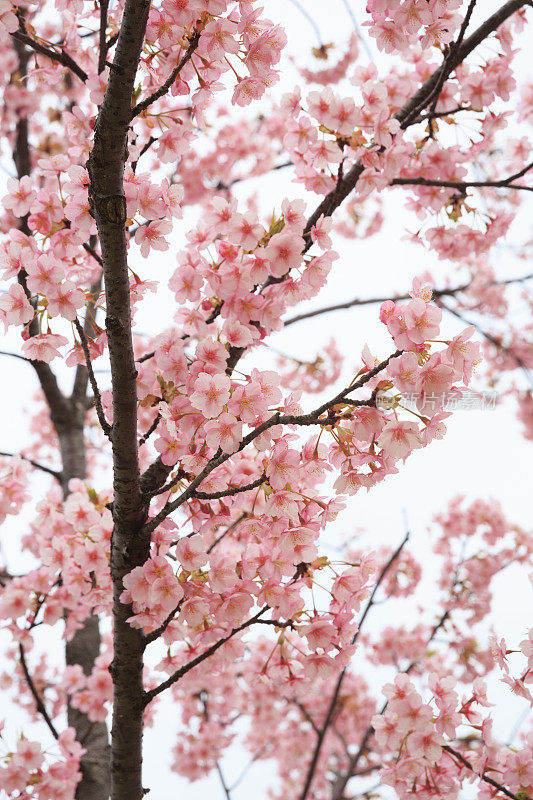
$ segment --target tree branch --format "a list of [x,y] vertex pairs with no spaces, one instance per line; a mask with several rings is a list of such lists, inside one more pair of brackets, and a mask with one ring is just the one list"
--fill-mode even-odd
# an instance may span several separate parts
[[512,183],[524,175],[533,168],[533,161],[516,173],[503,179],[498,180],[476,181],[433,180],[421,177],[416,177],[396,178],[391,181],[391,185],[418,185],[432,187],[453,188],[463,192],[470,188],[505,188],[529,191],[533,191],[533,186],[519,185]]
[[444,71],[443,64],[430,76],[410,100],[402,108],[395,116],[404,129],[413,123],[413,119],[433,100],[436,92],[440,92],[440,88],[446,79],[464,60],[471,52],[513,14],[521,8],[531,4],[526,0],[508,0],[501,8],[488,18],[466,39],[457,47],[453,51],[450,58],[446,57],[444,62],[446,66]]
[[[468,38],[456,49],[446,68],[447,73],[446,77],[489,35],[497,29],[505,20],[522,7],[529,4],[524,0],[509,0],[494,14],[490,17]],[[331,216],[354,188],[363,170],[362,164],[357,162],[330,193],[325,197],[308,219],[304,232],[307,237],[306,251],[310,247],[311,243],[309,232],[321,216]],[[394,115],[404,129],[413,123],[414,119],[433,99],[434,93],[443,74],[442,67],[439,67],[424,83],[408,102]]]
[[[194,495],[196,489],[211,472],[234,455],[242,450],[258,436],[275,425],[296,425],[335,424],[333,419],[320,420],[319,417],[337,404],[346,399],[349,394],[360,388],[386,367],[390,360],[400,355],[402,351],[397,350],[386,359],[363,375],[351,385],[345,388],[329,401],[307,414],[299,415],[282,415],[279,411],[275,413],[268,419],[244,437],[235,452],[230,454],[218,452],[176,500],[168,504],[143,527],[145,534],[151,533],[166,517]],[[374,405],[376,401],[372,398],[366,401],[354,401],[358,405]]]
[[[328,706],[325,719],[319,730],[316,744],[311,759],[306,776],[304,786],[298,800],[306,800],[314,777],[323,742],[326,734],[332,722],[340,691],[346,675],[348,667],[344,667],[339,676]],[[374,604],[374,598],[381,584],[389,570],[401,553],[409,537],[409,531],[407,531],[402,541],[390,557],[384,566],[381,571],[361,617],[356,631],[352,638],[351,643],[355,645],[366,618]]]
[[[86,479],[86,455],[83,434],[86,410],[85,403],[65,397],[59,388],[55,374],[46,362],[31,360],[32,365],[37,375],[48,406],[52,424],[58,437],[62,463],[61,482],[64,499],[69,495],[69,481],[73,478]],[[90,722],[84,712],[73,708],[69,697],[67,703],[67,724],[75,730],[78,740],[83,740],[85,752],[80,761],[81,780],[76,789],[77,800],[106,800],[109,796],[109,750],[107,726],[105,722]],[[90,614],[65,646],[66,665],[80,665],[85,674],[90,674],[100,650],[100,638],[97,615]],[[25,110],[21,109],[18,115],[13,156],[19,178],[30,174],[32,163],[29,139],[29,125]],[[14,45],[19,61],[17,80],[21,81],[26,74],[30,53],[23,42],[14,37]],[[27,216],[19,221],[19,229],[28,236],[32,236]],[[17,277],[31,303],[30,294],[27,289],[25,272],[21,271]],[[36,318],[29,323],[29,333],[32,337],[40,332]],[[19,10],[19,24],[23,19],[24,9]]]
[[21,666],[28,686],[36,704],[37,710],[40,713],[53,736],[56,740],[60,737],[47,711],[43,701],[35,686],[27,665],[24,648],[22,643],[19,643],[19,654]]
[[87,252],[102,266],[103,264],[102,259],[90,244],[86,243],[83,243],[83,246],[86,251]]
[[29,359],[19,354],[14,353],[6,351],[0,350],[0,355],[11,357],[25,362],[29,364],[31,364],[31,359]]
[[[342,800],[346,786],[350,779],[354,776],[354,772],[361,758],[365,752],[369,742],[375,730],[371,723],[367,728],[359,745],[357,752],[350,758],[348,767],[344,774],[339,775],[333,787],[331,800]],[[426,643],[426,648],[431,643],[439,630],[440,630],[449,618],[449,611],[445,610],[434,626]],[[400,674],[409,674],[418,662],[414,659]],[[382,706],[379,713],[383,715],[388,705],[388,699]]]
[[[28,46],[33,50],[38,53],[45,56],[51,60],[64,66],[71,70],[81,81],[85,82],[88,77],[87,73],[82,69],[70,55],[63,51],[57,52],[41,44],[28,35],[23,18],[19,12],[18,16],[19,22],[19,30],[10,34],[16,40]],[[54,45],[60,48],[61,45]]]
[[433,116],[435,112],[443,85],[447,76],[447,68],[449,63],[452,59],[455,52],[461,44],[463,40],[473,12],[476,4],[477,0],[470,0],[470,2],[456,41],[451,43],[441,69],[441,75],[438,83],[435,89],[434,96],[429,114],[429,128],[430,136],[433,137],[434,133]]
[[[90,287],[90,297],[87,303],[83,328],[86,339],[90,336],[96,335],[96,325],[95,320],[97,312],[96,301],[96,296],[100,293],[102,286],[102,272],[98,278]],[[88,369],[86,364],[78,364],[76,368],[71,398],[76,403],[86,405],[87,399],[87,386],[89,378],[89,374]],[[93,250],[91,243],[85,246],[90,250]],[[84,349],[85,362],[87,362],[87,356]],[[90,407],[94,407],[94,397],[93,402]],[[90,237],[90,241],[95,238],[97,237]]]
[[209,555],[215,547],[243,521],[248,517],[248,512],[244,512],[230,525],[229,525],[223,533],[215,539],[215,541],[211,544],[207,550],[207,554]]
[[533,385],[533,381],[529,369],[522,359],[509,348],[503,345],[500,340],[485,330],[477,323],[466,318],[461,313],[439,300],[436,300],[437,304],[443,309],[460,320],[465,324],[474,326],[479,333],[490,343],[494,345],[497,349],[509,354],[520,368],[529,382]]
[[161,412],[158,412],[152,423],[146,432],[139,441],[139,448],[146,443],[146,442],[154,432],[158,426],[161,419]]
[[[48,363],[38,360],[29,360],[36,374],[48,405],[52,422],[61,441],[61,433],[72,423],[72,408],[70,403],[60,390],[55,374]],[[18,179],[30,175],[32,163],[29,140],[29,129],[27,117],[22,112],[17,119],[13,157]],[[19,80],[27,75],[27,69],[30,53],[19,39],[14,37],[14,46],[19,62]],[[32,306],[31,294],[27,287],[25,270],[21,270],[18,275],[18,281]],[[19,229],[26,235],[31,236],[27,216],[19,220]],[[30,336],[36,336],[39,332],[38,321],[34,318],[29,324],[28,331]],[[19,26],[25,27],[23,12],[18,12]]]
[[74,323],[80,339],[82,348],[84,353],[89,380],[93,393],[94,406],[102,429],[108,439],[112,440],[112,426],[107,422],[103,408],[99,388],[93,370],[87,337],[83,328],[77,318]]
[[185,53],[176,67],[172,71],[167,79],[160,88],[147,97],[145,100],[137,104],[131,111],[131,117],[132,119],[144,111],[154,102],[166,94],[169,90],[185,65],[191,58],[198,45],[201,33],[197,30],[195,30],[189,41],[189,44]]
[[[308,219],[302,235],[306,242],[302,254],[306,253],[312,245],[311,230],[321,216],[330,217],[341,205],[355,187],[365,167],[358,161],[342,176],[339,170],[339,178],[334,189],[325,196]],[[510,16],[522,7],[531,4],[528,0],[509,0],[502,8],[485,21],[475,32],[458,47],[454,49],[453,55],[446,67],[446,77],[491,33],[495,30]],[[394,115],[403,129],[414,123],[419,114],[433,99],[435,91],[444,72],[441,66],[430,76],[408,102]],[[227,372],[231,374],[247,348],[232,347],[227,364]],[[285,278],[275,278],[269,277],[262,288],[264,289],[272,284],[282,282]],[[220,313],[220,307],[216,312],[215,317]]]
[[223,497],[232,496],[252,490],[259,487],[264,483],[267,482],[266,476],[262,475],[251,483],[242,486],[234,487],[229,487],[228,489],[212,493],[196,492],[193,494],[191,499],[204,500],[212,500],[219,499]]
[[[290,318],[284,321],[284,328],[297,322],[327,313],[333,312],[339,310],[346,310],[354,307],[382,303],[387,301],[398,302],[410,299],[410,295],[407,293],[399,295],[368,298],[355,298],[346,302],[332,305],[300,314]],[[439,289],[433,290],[433,297],[438,298],[449,296],[453,296],[466,290],[472,285],[471,281],[452,288],[446,289]],[[481,289],[488,288],[492,286],[501,286],[524,282],[533,278],[533,272],[516,278],[507,279],[500,281],[495,280],[487,283],[480,287]]]
[[215,653],[219,648],[237,634],[257,622],[262,615],[268,610],[268,606],[264,606],[256,615],[232,630],[230,633],[212,645],[205,651],[180,668],[175,672],[165,681],[155,688],[149,691],[144,693],[144,706],[148,705],[155,697],[174,684],[192,669]]
[[105,68],[106,64],[107,54],[109,47],[106,37],[108,10],[109,0],[100,0],[100,16],[99,41],[98,74],[101,74]]
[[165,631],[170,623],[175,617],[176,613],[180,610],[183,600],[180,600],[176,607],[169,613],[161,625],[153,631],[146,635],[145,636],[143,642],[145,648],[152,642],[161,636]]
[[469,761],[458,751],[447,745],[443,745],[443,749],[449,754],[459,761],[465,767],[478,776],[481,780],[495,788],[502,793],[513,800],[520,800],[518,796],[510,791],[505,787],[488,776],[484,774],[479,775]]
[[231,790],[227,784],[224,776],[221,769],[219,762],[217,761],[215,766],[218,774],[219,778],[226,800],[232,800],[231,794]]
[[20,454],[0,451],[0,456],[4,457],[8,457],[19,458],[28,462],[35,468],[48,474],[52,476],[60,483],[62,483],[63,476],[61,472],[52,469]]
[[164,484],[174,467],[162,463],[161,456],[158,457],[145,471],[141,476],[140,481],[141,491],[144,497],[148,498],[161,492],[158,491]]

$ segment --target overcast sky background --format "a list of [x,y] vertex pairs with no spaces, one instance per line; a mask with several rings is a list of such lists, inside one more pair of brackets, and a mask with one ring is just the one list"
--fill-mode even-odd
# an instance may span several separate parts
[[[414,553],[428,553],[430,548],[427,527],[435,513],[443,510],[450,498],[463,493],[467,499],[497,497],[509,519],[531,528],[531,460],[533,443],[523,440],[513,403],[505,402],[495,410],[457,412],[448,422],[447,437],[412,455],[398,472],[368,493],[357,494],[324,539],[331,546],[360,526],[366,530],[369,547],[385,544],[396,545],[403,537],[407,517]],[[334,246],[340,254],[329,283],[308,307],[319,307],[357,296],[363,297],[404,292],[410,289],[412,277],[437,264],[435,257],[405,241],[405,230],[414,220],[402,208],[402,194],[396,191],[387,203],[386,223],[381,234],[366,241],[336,239]],[[351,375],[366,341],[372,352],[383,358],[391,352],[391,341],[378,319],[379,306],[368,306],[299,323],[270,339],[273,346],[300,358],[314,357],[318,348],[333,336],[346,357],[344,377]],[[146,734],[144,783],[154,800],[202,800],[224,796],[215,777],[192,785],[168,771],[168,750],[174,743],[179,711],[163,696],[157,729]],[[36,386],[32,371],[20,361],[1,359],[5,389],[0,398],[3,420],[0,449],[16,452],[28,441],[26,431],[28,403]],[[526,574],[513,568],[498,579],[494,623],[499,634],[504,632],[511,648],[523,639],[533,598]],[[287,52],[296,55],[301,64],[309,61],[310,48],[318,43],[312,26],[288,0],[264,0],[269,18],[283,23],[289,37]],[[342,0],[300,0],[320,27],[323,41],[344,42],[353,26]],[[287,171],[260,178],[257,184],[262,209],[279,208],[283,197],[304,197],[300,184],[291,184]],[[272,767],[267,762],[253,768],[234,794],[234,800],[264,800],[274,777]],[[494,685],[493,696],[501,701],[495,715],[500,736],[506,739],[525,704]],[[161,291],[143,310],[138,322],[145,330],[156,333],[166,315],[170,324],[174,299]],[[21,520],[10,520],[1,533],[4,557],[14,572],[25,568],[25,561],[17,557],[16,539]],[[157,278],[165,279],[175,268],[174,254],[193,215],[187,214],[184,223],[176,224],[175,245],[167,254],[156,254]],[[530,271],[503,249],[495,255],[499,275],[514,276]],[[237,750],[222,764],[230,783],[236,778],[247,757]],[[473,24],[500,5],[492,0],[479,0]],[[527,214],[522,213],[513,235],[518,242],[529,234]],[[155,270],[138,256],[134,267],[142,277],[156,278]],[[443,328],[446,335],[455,335],[463,326],[448,317]],[[19,347],[16,336],[5,336],[2,349],[16,351]],[[297,76],[290,68],[280,88],[290,90]],[[354,12],[363,20],[364,0],[351,0]],[[423,601],[431,605],[434,590],[428,581]],[[383,620],[390,613],[387,606],[376,612],[374,620]],[[305,408],[315,407],[318,397],[303,398]],[[367,39],[377,64],[382,63],[372,40]],[[241,198],[253,189],[249,182],[238,189]],[[265,352],[259,358],[265,367],[273,362]],[[525,52],[531,52],[533,39],[529,33]],[[439,267],[436,271],[444,284],[445,268]],[[15,732],[22,721],[10,716]],[[310,196],[310,209],[316,205],[316,197]],[[402,620],[406,624],[416,624],[409,616]]]

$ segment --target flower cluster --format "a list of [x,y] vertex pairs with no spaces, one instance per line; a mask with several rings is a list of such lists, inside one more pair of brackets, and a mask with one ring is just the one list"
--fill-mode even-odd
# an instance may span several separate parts
[[[128,279],[133,343],[129,399],[139,400],[130,445],[139,455],[143,556],[132,562],[113,537],[114,496],[105,486],[122,394],[92,362],[117,363],[107,344],[117,321],[108,311],[113,282],[105,240],[99,241],[88,168],[97,117],[110,87],[124,4],[56,0],[53,14],[44,2],[19,5],[0,0],[2,143],[14,155],[14,175],[6,180],[0,229],[0,321],[7,333],[21,332],[19,357],[32,363],[43,390],[28,428],[33,440],[21,457],[0,456],[0,520],[24,519],[20,542],[32,566],[24,575],[0,570],[0,623],[11,660],[0,681],[33,723],[42,718],[57,741],[54,749],[1,732],[0,792],[40,800],[72,800],[85,767],[79,731],[61,728],[67,707],[80,713],[93,731],[108,721],[116,678],[110,622],[120,608],[126,633],[149,649],[143,683],[151,701],[166,687],[180,708],[182,729],[173,750],[173,769],[194,781],[213,771],[239,736],[254,760],[271,758],[279,770],[278,797],[312,800],[349,796],[348,781],[377,772],[399,797],[457,797],[467,781],[479,778],[479,800],[489,800],[497,789],[523,800],[532,793],[531,731],[517,747],[501,746],[493,735],[487,697],[493,673],[520,700],[531,702],[532,632],[513,646],[497,633],[488,636],[494,579],[507,567],[528,568],[533,552],[531,533],[508,521],[496,501],[454,499],[438,517],[432,565],[423,568],[417,550],[356,543],[324,550],[324,533],[354,494],[398,473],[407,457],[445,435],[446,401],[469,386],[483,353],[469,321],[449,333],[443,313],[483,315],[505,331],[500,335],[481,325],[485,374],[492,384],[531,370],[530,323],[511,319],[517,296],[528,311],[532,300],[490,262],[490,252],[511,235],[527,177],[532,86],[518,87],[514,69],[524,8],[482,37],[489,45],[447,73],[447,60],[470,30],[469,10],[458,0],[368,0],[365,26],[381,51],[380,64],[362,64],[360,40],[354,33],[334,61],[328,43],[314,49],[317,65],[298,67],[299,85],[282,95],[275,87],[287,38],[281,26],[249,0],[165,0],[151,6],[130,105],[123,180],[125,224],[115,227],[128,273],[120,306],[128,322]],[[414,226],[409,238],[439,262],[404,294],[382,303],[379,318],[390,343],[378,358],[363,341],[349,345],[359,359],[353,370],[334,340],[307,358],[283,343],[284,327],[322,312],[290,310],[320,295],[338,258],[335,237],[366,241],[388,223],[400,197]],[[41,650],[40,631],[58,630],[70,642],[98,615],[103,643],[89,670],[75,663],[59,669]],[[156,334],[143,332],[150,296],[168,289],[171,311]],[[267,208],[261,181],[289,169],[297,189]],[[358,298],[361,274],[379,263],[343,272],[344,308],[375,300]],[[531,438],[533,400],[515,384],[504,389],[519,398],[519,416]],[[387,672],[384,708],[364,670]],[[397,611],[368,629],[377,602],[394,603]],[[177,235],[182,237],[166,288],[159,280]],[[440,606],[423,608],[423,581],[432,581]],[[38,499],[34,468],[55,482]],[[73,391],[66,393],[63,368],[73,370]],[[155,702],[145,709],[146,725],[155,717]],[[304,191],[318,196],[318,204],[299,199]]]

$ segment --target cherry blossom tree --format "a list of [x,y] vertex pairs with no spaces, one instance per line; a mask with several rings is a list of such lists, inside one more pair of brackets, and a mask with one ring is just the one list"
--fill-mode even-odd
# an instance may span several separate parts
[[[396,474],[413,451],[436,446],[457,403],[477,402],[484,387],[497,388],[514,402],[527,439],[533,438],[531,307],[528,270],[503,275],[494,254],[514,245],[510,229],[530,191],[533,84],[516,71],[533,2],[509,0],[489,15],[477,0],[368,0],[348,41],[319,44],[289,93],[275,87],[291,52],[282,25],[252,0],[0,1],[3,160],[9,173],[2,213],[0,320],[21,342],[3,355],[23,360],[39,382],[23,452],[2,454],[0,514],[20,521],[19,544],[34,566],[23,574],[1,570],[0,616],[8,661],[1,687],[29,724],[18,737],[7,724],[1,728],[0,788],[7,796],[45,800],[140,800],[146,792],[141,775],[143,727],[158,725],[158,703],[173,701],[182,730],[168,746],[172,769],[192,782],[214,772],[227,800],[233,795],[220,761],[236,741],[252,763],[267,758],[277,766],[276,798],[345,800],[350,797],[457,798],[474,782],[479,799],[533,797],[533,730],[525,728],[507,744],[493,728],[487,679],[501,681],[511,693],[532,700],[533,629],[514,642],[491,634],[493,580],[510,565],[531,570],[533,535],[506,517],[496,499],[459,498],[434,513],[432,564],[423,563],[405,534],[395,549],[350,541],[332,558],[324,553],[322,536],[353,495]],[[380,233],[389,196],[399,197],[413,224],[412,242],[437,257],[438,269],[420,275],[400,293],[362,299],[356,275],[338,304],[324,307],[318,297],[336,263],[335,241],[370,239]],[[291,356],[288,327],[338,311],[374,306],[376,323],[354,365],[344,366],[338,344],[325,341],[311,362]],[[138,321],[151,292],[170,294],[174,315],[147,333]],[[435,571],[434,605],[413,619],[401,617],[402,602],[416,603],[423,569]],[[265,204],[260,181],[275,172],[280,194],[273,208]],[[387,627],[369,627],[377,602],[390,603]],[[161,281],[161,253],[174,248],[170,281]],[[273,336],[287,348],[264,368]],[[440,333],[446,316],[460,325],[455,336]],[[528,262],[533,242],[521,241],[518,262]],[[388,349],[375,356],[377,332],[388,335]],[[379,66],[364,55],[367,39],[379,55]]]

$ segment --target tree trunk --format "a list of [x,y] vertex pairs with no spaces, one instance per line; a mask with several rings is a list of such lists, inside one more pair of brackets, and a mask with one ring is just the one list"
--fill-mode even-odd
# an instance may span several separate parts
[[142,800],[143,650],[142,634],[127,622],[132,613],[131,607],[120,603],[124,575],[145,562],[149,556],[150,536],[141,532],[148,511],[141,490],[138,454],[136,365],[133,351],[126,235],[126,203],[123,184],[124,167],[127,157],[127,138],[131,120],[132,95],[146,28],[150,4],[148,0],[127,0],[106,91],[94,128],[94,144],[87,165],[90,179],[89,196],[99,235],[106,297],[106,328],[109,350],[113,399],[113,424],[110,438],[113,452],[113,529],[111,549],[111,571],[113,583],[114,658],[111,670],[114,688],[111,766],[112,800]]
[[[77,739],[87,752],[81,757],[80,767],[82,776],[75,795],[77,800],[108,800],[110,793],[110,747],[106,722],[91,722],[84,712],[72,707],[69,701],[67,711],[68,725],[75,729]],[[86,479],[86,468],[85,445],[83,433],[83,418],[86,412],[80,408],[75,410],[69,425],[59,434],[62,459],[63,491],[65,500],[69,493],[68,484],[71,478]],[[81,665],[85,675],[89,675],[99,654],[101,641],[97,615],[91,614],[82,626],[66,644],[66,665]]]

